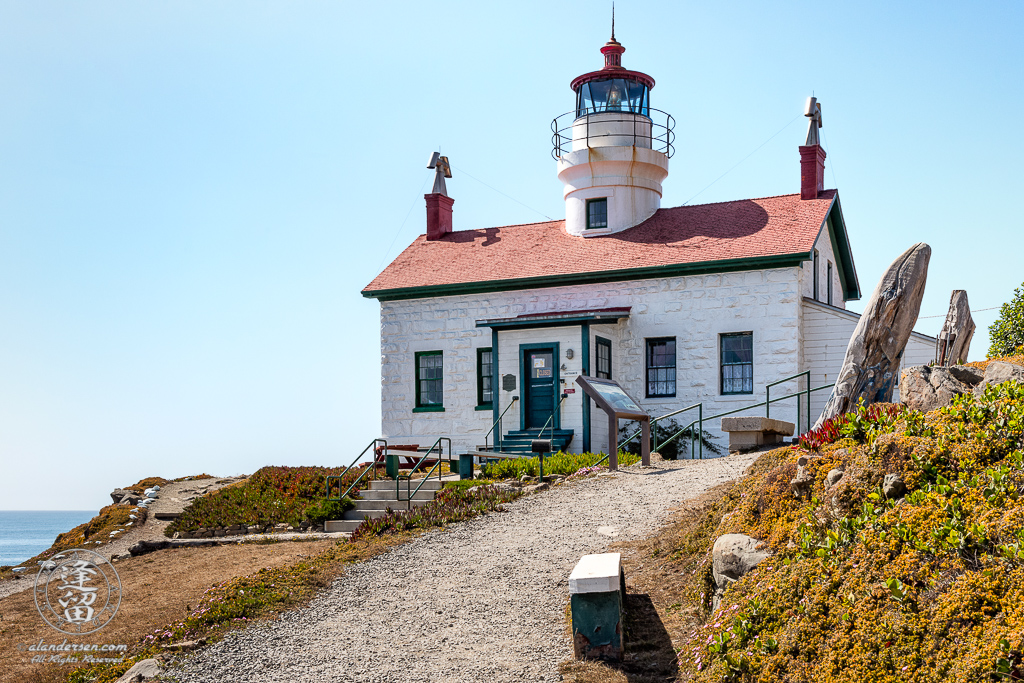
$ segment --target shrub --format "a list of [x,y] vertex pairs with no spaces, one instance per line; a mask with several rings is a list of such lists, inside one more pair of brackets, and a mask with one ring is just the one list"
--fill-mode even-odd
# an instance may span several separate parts
[[[481,471],[484,477],[497,480],[501,479],[518,478],[524,475],[533,476],[539,476],[539,459],[535,457],[525,457],[513,459],[501,459],[493,463],[483,465]],[[593,466],[605,456],[601,454],[588,453],[576,454],[559,452],[544,458],[544,475],[570,475],[581,469]],[[639,461],[639,455],[620,451],[619,458],[619,466],[631,465]]]
[[873,441],[877,434],[890,428],[898,418],[904,415],[907,406],[900,404],[877,403],[865,406],[862,400],[855,410],[826,420],[821,426],[800,436],[800,445],[811,450],[833,443],[843,438],[849,438],[861,443]]
[[1014,295],[1011,301],[1002,305],[999,316],[989,328],[990,344],[987,357],[992,358],[1024,353],[1024,284],[1022,288],[1014,289]]
[[[1011,382],[986,388],[982,396],[960,395],[947,407],[924,415],[883,405],[876,412],[861,407],[820,438],[823,443],[810,453],[781,448],[761,456],[748,477],[735,483],[717,506],[697,513],[704,520],[668,554],[681,558],[674,571],[693,577],[690,590],[702,616],[682,644],[679,678],[704,683],[723,681],[785,681],[823,683],[852,680],[973,681],[1019,680],[1024,672],[1024,617],[1018,608],[1024,589],[1024,384]],[[727,589],[717,611],[711,613],[710,547],[723,533],[746,533],[766,542],[774,555]],[[800,454],[808,456],[805,470],[815,480],[810,498],[796,499],[788,489]],[[887,472],[900,475],[908,488],[902,500],[887,500],[878,486]],[[825,475],[834,467],[844,467],[844,477],[825,492]]]
[[325,499],[311,506],[306,508],[306,519],[316,524],[321,524],[326,521],[340,519],[345,512],[354,508],[355,504],[348,496],[340,500],[329,500]]
[[[339,514],[352,506],[351,501],[331,506],[326,502],[326,476],[340,476],[346,468],[302,467],[264,467],[242,482],[219,489],[192,502],[184,511],[181,517],[168,526],[165,533],[170,536],[177,531],[193,531],[199,528],[245,524],[264,526],[280,523],[286,523],[296,526],[303,520],[313,520],[313,516],[321,517],[326,514]],[[343,491],[363,473],[366,464],[348,471],[341,484]]]

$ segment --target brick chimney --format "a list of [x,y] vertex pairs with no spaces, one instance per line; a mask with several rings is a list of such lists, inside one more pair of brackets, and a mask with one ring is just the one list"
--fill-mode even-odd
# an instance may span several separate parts
[[454,200],[445,194],[437,192],[425,195],[427,219],[427,229],[426,236],[427,240],[439,240],[446,234],[452,232],[452,217]]
[[824,174],[826,153],[819,144],[799,147],[801,162],[801,200],[816,199],[819,192],[824,189]]
[[820,145],[818,131],[822,126],[821,106],[816,97],[811,96],[806,102],[804,115],[809,118],[809,125],[805,145],[799,147],[801,159],[801,200],[816,199],[819,192],[824,189],[824,161],[827,155]]

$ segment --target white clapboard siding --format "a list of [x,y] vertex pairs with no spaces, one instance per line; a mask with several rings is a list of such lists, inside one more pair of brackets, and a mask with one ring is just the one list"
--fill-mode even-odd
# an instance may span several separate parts
[[[842,365],[850,339],[860,319],[859,314],[818,302],[804,297],[802,304],[802,331],[804,360],[805,368],[811,371],[812,388],[834,383]],[[906,347],[901,368],[929,363],[934,359],[935,338],[913,331]],[[812,393],[812,424],[821,413],[830,393],[828,389]],[[899,400],[898,386],[893,397],[894,402]]]

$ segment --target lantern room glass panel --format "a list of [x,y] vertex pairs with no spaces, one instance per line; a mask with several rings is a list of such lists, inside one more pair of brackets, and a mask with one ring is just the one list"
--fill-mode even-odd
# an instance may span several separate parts
[[577,118],[590,114],[613,112],[633,113],[649,117],[649,89],[642,83],[626,79],[615,78],[597,81],[592,81],[582,84],[577,92]]

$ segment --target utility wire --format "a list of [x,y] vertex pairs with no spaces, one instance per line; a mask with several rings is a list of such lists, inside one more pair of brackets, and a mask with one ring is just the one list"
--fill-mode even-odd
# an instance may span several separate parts
[[423,183],[415,199],[414,199],[407,212],[404,219],[396,232],[392,241],[382,258],[378,266],[374,272],[379,273],[396,241],[401,233],[411,214],[416,204],[418,197],[423,194],[423,191],[433,174],[429,174]]
[[727,175],[736,168],[748,159],[786,129],[794,122],[804,115],[799,114],[791,120],[765,141],[746,156],[685,202],[683,206],[688,205],[690,202]]
[[546,218],[550,221],[555,220],[540,211],[533,208],[479,179],[462,169],[452,165],[452,168],[481,184],[509,199],[534,212]]
[[[978,309],[973,309],[970,311],[971,313],[987,311],[994,310],[1001,308],[1001,306],[997,306],[993,307]],[[918,319],[924,319],[945,317],[949,314],[941,314],[943,315],[919,316]]]

